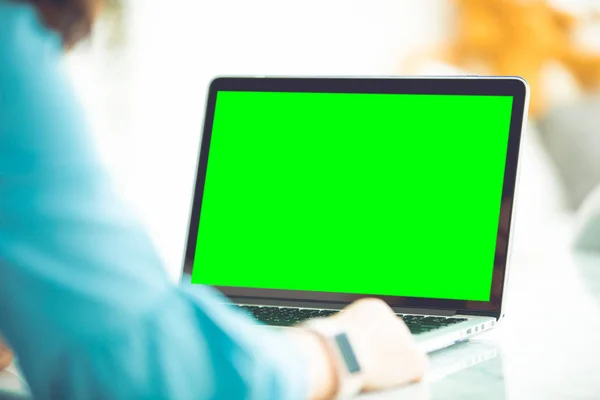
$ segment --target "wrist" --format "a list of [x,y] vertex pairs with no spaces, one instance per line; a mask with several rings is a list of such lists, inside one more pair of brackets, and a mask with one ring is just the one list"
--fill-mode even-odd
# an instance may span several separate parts
[[337,399],[353,398],[364,388],[364,372],[357,356],[353,341],[344,325],[340,321],[333,318],[317,318],[306,322],[304,326],[321,338],[321,341],[327,352],[336,373],[336,389],[333,396]]
[[312,400],[326,400],[333,399],[338,391],[338,372],[336,369],[336,365],[330,354],[327,344],[321,336],[309,330],[299,328],[289,329],[288,334],[299,349],[306,357],[308,363],[309,387],[309,398]]

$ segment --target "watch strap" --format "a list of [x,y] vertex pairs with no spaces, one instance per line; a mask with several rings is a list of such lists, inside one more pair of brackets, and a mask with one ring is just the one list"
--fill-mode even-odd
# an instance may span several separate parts
[[349,335],[332,320],[321,318],[306,321],[303,326],[321,337],[327,347],[335,365],[338,380],[337,385],[338,390],[335,399],[345,399],[354,397],[361,391],[363,384],[363,376],[360,363],[352,345]]

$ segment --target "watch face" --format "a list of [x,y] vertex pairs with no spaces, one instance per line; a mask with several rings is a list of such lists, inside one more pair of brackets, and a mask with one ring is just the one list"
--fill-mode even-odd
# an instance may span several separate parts
[[359,373],[361,369],[355,354],[346,333],[340,333],[335,336],[334,339],[339,349],[343,359],[350,374],[354,374]]

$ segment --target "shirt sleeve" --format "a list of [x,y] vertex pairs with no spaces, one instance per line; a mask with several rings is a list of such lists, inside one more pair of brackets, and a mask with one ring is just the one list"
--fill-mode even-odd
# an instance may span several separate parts
[[307,368],[305,358],[280,333],[259,327],[225,305],[220,295],[208,287],[196,286],[176,287],[169,282],[150,240],[115,194],[108,178],[97,159],[80,109],[60,63],[62,51],[58,38],[41,25],[35,13],[30,7],[0,0],[0,332],[15,351],[35,399],[84,399],[213,399],[301,399],[307,396]]

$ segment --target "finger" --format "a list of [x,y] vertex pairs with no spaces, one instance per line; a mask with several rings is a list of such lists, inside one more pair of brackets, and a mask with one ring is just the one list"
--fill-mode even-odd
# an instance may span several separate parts
[[5,348],[0,348],[0,371],[3,370],[11,364],[13,357],[12,352]]
[[415,356],[413,362],[413,376],[412,383],[420,382],[423,378],[429,368],[429,361],[428,357],[424,354],[418,351]]
[[386,302],[380,299],[376,298],[365,298],[357,301],[352,304],[348,309],[351,313],[356,313],[361,315],[361,316],[373,319],[391,315],[395,315],[394,311],[391,308]]
[[386,302],[378,298],[374,298],[368,297],[370,298],[364,298],[357,300],[350,305],[349,308],[376,308],[374,309],[383,308],[389,308],[389,307]]

